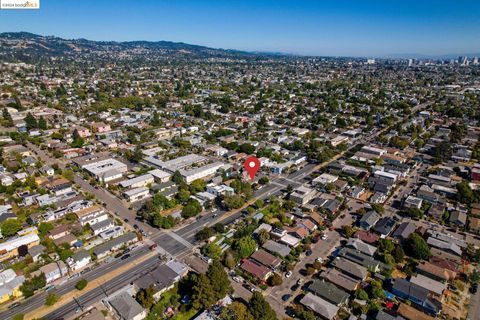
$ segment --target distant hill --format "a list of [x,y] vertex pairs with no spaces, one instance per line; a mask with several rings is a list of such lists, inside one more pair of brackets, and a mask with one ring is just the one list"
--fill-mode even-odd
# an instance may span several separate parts
[[108,60],[109,58],[120,59],[135,59],[140,57],[153,59],[160,58],[197,58],[201,59],[210,58],[255,59],[266,57],[278,56],[278,54],[244,52],[236,50],[218,49],[178,42],[162,41],[129,41],[125,42],[105,41],[95,41],[84,39],[65,39],[53,36],[45,36],[24,32],[8,32],[4,33],[0,33],[0,58],[19,60],[27,62],[31,62],[36,60],[54,57],[74,58],[84,56],[96,57],[100,59]]

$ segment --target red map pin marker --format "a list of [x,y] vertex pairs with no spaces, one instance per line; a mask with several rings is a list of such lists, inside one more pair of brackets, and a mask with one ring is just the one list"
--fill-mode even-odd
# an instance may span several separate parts
[[254,178],[260,167],[260,162],[256,157],[252,156],[251,156],[247,158],[244,164],[244,167],[248,173],[252,181]]

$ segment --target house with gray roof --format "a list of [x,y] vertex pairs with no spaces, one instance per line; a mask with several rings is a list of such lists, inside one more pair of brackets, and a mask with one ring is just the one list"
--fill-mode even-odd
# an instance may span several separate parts
[[393,235],[394,238],[400,241],[406,240],[416,229],[416,227],[415,223],[411,222],[402,222],[394,232]]
[[357,238],[352,238],[347,242],[347,246],[370,256],[373,256],[377,250],[378,249],[374,246],[370,245]]
[[110,253],[121,248],[124,245],[126,245],[136,241],[137,237],[135,233],[131,232],[125,234],[113,239],[98,246],[93,249],[93,254],[98,258],[96,259],[100,259],[104,257]]
[[368,230],[374,226],[378,221],[380,218],[380,216],[374,211],[369,211],[363,215],[359,221],[359,226],[364,229],[367,230]]
[[291,249],[287,246],[279,243],[272,240],[268,240],[263,246],[263,248],[272,253],[280,255],[281,257],[285,257],[290,253]]
[[326,319],[331,320],[335,319],[337,313],[340,308],[322,298],[315,295],[309,292],[301,299],[300,303],[317,314]]
[[120,320],[142,320],[147,316],[147,312],[129,293],[125,291],[121,291],[108,299],[106,304],[109,309],[115,313]]
[[332,265],[337,269],[356,279],[363,281],[367,278],[368,274],[368,269],[356,263],[341,257],[337,257],[332,261]]
[[314,280],[312,284],[309,285],[308,290],[317,296],[339,307],[347,303],[349,298],[350,294],[338,288],[330,282],[326,282],[321,280]]

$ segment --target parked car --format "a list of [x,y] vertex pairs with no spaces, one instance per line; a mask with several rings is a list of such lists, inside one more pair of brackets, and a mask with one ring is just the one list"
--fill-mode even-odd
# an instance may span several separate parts
[[159,246],[157,244],[153,244],[148,248],[152,251],[154,250]]
[[306,256],[311,256],[313,252],[311,251],[313,250],[307,250],[306,252]]
[[236,277],[236,276],[232,278],[235,282],[239,283],[243,283],[243,279],[239,278],[241,277]]
[[130,254],[126,254],[122,256],[121,259],[122,260],[128,259],[130,256]]
[[20,304],[17,302],[16,302],[12,304],[7,308],[9,309],[13,309],[19,306]]
[[293,274],[293,272],[292,271],[288,271],[285,275],[286,278],[290,278]]
[[285,302],[289,300],[291,297],[291,295],[290,294],[286,294],[282,296],[282,300]]
[[305,279],[301,278],[297,280],[297,285],[301,286],[302,285],[304,284],[304,280]]

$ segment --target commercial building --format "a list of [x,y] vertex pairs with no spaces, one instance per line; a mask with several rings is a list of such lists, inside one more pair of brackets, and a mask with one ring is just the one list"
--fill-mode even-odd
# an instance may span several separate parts
[[131,179],[126,180],[122,181],[119,183],[122,188],[136,188],[145,187],[149,185],[154,183],[154,176],[150,174],[143,174],[145,175],[138,176]]
[[149,189],[145,187],[141,187],[139,188],[131,189],[124,192],[123,194],[125,198],[128,202],[134,202],[142,200],[148,197],[149,197],[150,193],[149,194]]
[[104,183],[121,178],[123,173],[127,172],[127,165],[115,159],[110,158],[102,160],[92,163],[85,164],[81,167],[83,169],[93,176],[99,181]]
[[1,261],[18,256],[18,249],[23,246],[27,246],[29,248],[39,244],[40,240],[37,234],[31,233],[32,234],[27,234],[19,237],[8,240],[4,243],[0,243],[0,261]]

